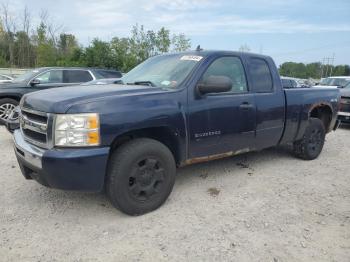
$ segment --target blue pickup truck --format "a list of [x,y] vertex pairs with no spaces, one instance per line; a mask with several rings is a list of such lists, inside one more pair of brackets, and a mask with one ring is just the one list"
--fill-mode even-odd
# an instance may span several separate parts
[[284,90],[275,64],[270,57],[249,53],[221,51],[194,51],[152,57],[122,77],[117,84],[66,87],[41,91],[25,95],[20,102],[20,129],[14,132],[15,151],[19,165],[25,178],[34,179],[45,186],[66,190],[99,191],[105,190],[114,206],[129,215],[139,215],[154,210],[163,204],[171,192],[175,181],[176,169],[182,166],[286,144],[293,145],[294,154],[304,160],[316,159],[322,151],[326,134],[338,127],[337,116],[340,100],[339,90],[335,88],[296,88]]

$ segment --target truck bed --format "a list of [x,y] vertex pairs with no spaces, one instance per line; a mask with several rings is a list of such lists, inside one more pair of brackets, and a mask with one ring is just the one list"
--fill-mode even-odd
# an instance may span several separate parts
[[[320,105],[328,105],[332,108],[338,109],[340,98],[339,90],[337,88],[327,87],[317,87],[313,88],[301,88],[285,89],[284,91],[286,103],[286,116],[285,129],[282,137],[280,143],[283,144],[290,143],[297,140],[301,139],[307,125],[310,113],[313,107]],[[333,110],[332,115],[332,120],[327,131],[328,132],[332,130],[335,124],[337,117],[337,110]]]

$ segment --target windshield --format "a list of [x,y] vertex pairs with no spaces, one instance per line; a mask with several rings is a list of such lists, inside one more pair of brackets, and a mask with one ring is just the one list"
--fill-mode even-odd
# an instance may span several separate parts
[[320,83],[321,85],[338,86],[342,86],[342,87],[346,85],[350,82],[350,77],[349,79],[337,78],[325,78],[327,79],[323,79]]
[[26,82],[30,80],[32,78],[36,76],[39,72],[39,70],[31,70],[17,77],[12,81],[18,83],[22,82]]
[[126,74],[121,79],[124,84],[134,84],[147,85],[165,88],[169,88],[176,89],[185,79],[198,62],[204,57],[198,56],[174,54],[170,55],[157,56],[149,59],[139,65]]

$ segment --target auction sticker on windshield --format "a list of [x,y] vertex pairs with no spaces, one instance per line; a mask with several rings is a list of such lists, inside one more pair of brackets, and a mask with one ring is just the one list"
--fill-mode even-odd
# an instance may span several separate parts
[[186,55],[184,56],[182,56],[180,60],[195,61],[199,61],[204,57],[200,56]]

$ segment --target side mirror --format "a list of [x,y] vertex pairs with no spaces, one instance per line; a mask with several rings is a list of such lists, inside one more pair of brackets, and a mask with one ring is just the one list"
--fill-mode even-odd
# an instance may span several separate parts
[[223,76],[209,76],[204,82],[200,83],[197,85],[197,89],[201,95],[202,94],[215,93],[227,92],[231,90],[233,85],[232,81],[229,77]]
[[40,80],[36,78],[34,79],[30,82],[30,85],[33,86],[40,84]]

